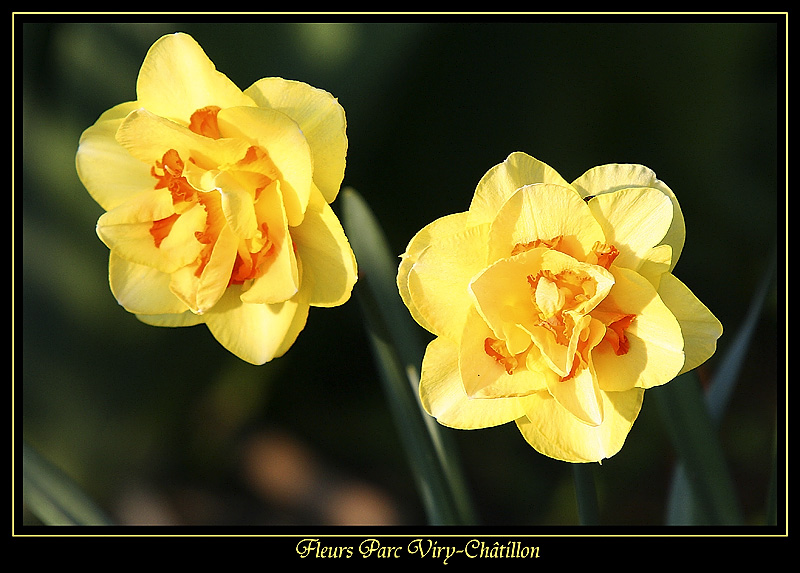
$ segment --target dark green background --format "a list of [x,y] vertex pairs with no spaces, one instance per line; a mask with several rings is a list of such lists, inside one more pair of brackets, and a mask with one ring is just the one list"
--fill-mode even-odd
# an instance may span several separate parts
[[[548,163],[570,181],[595,165],[622,161],[647,165],[677,193],[687,222],[687,243],[675,272],[721,320],[727,330],[718,347],[724,352],[743,318],[771,247],[778,241],[778,205],[784,203],[784,22],[678,21],[513,17],[477,22],[467,18],[323,24],[295,23],[274,23],[167,23],[121,24],[30,21],[17,28],[17,159],[15,237],[23,251],[15,259],[15,346],[22,351],[14,362],[17,434],[66,471],[118,522],[197,524],[321,524],[357,521],[424,524],[424,513],[378,381],[355,300],[332,310],[312,309],[307,327],[287,356],[260,368],[244,364],[219,346],[204,327],[174,330],[145,326],[117,305],[107,286],[107,250],[93,231],[101,211],[76,178],[73,159],[80,133],[111,105],[134,99],[136,75],[149,45],[164,34],[182,30],[193,35],[217,66],[242,88],[267,75],[300,80],[333,93],[347,111],[349,146],[345,184],[356,188],[373,208],[398,256],[415,232],[435,218],[467,208],[479,177],[513,151],[522,150]],[[454,433],[482,523],[503,525],[569,525],[578,522],[569,466],[535,453],[511,424],[494,429]],[[748,523],[762,523],[777,409],[785,390],[776,332],[783,320],[782,299],[772,290],[732,403],[721,427],[721,438]],[[597,470],[602,521],[614,525],[662,524],[674,453],[653,401],[648,398],[623,450]],[[704,381],[712,374],[720,353],[698,371]]]

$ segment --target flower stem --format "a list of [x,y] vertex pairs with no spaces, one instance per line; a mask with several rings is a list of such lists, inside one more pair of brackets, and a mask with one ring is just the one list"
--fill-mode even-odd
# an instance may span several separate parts
[[599,511],[593,472],[593,464],[575,463],[572,467],[579,521],[581,525],[599,525]]

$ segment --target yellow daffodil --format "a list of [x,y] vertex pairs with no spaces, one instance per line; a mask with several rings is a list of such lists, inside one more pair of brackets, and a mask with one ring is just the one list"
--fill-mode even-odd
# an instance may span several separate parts
[[706,361],[714,352],[723,326],[672,272],[684,245],[684,220],[675,195],[651,170],[639,165],[606,165],[591,169],[570,184],[549,166],[523,153],[514,153],[481,178],[468,211],[446,216],[426,226],[411,240],[399,266],[398,285],[403,300],[418,323],[437,336],[427,347],[422,366],[420,394],[424,409],[445,426],[463,429],[485,428],[514,421],[525,438],[539,453],[568,462],[591,462],[610,457],[620,450],[641,408],[644,390],[663,384]]
[[231,352],[250,363],[261,364],[287,351],[305,325],[310,306],[332,307],[347,301],[356,280],[356,261],[340,224],[329,205],[336,197],[343,179],[347,146],[344,111],[332,95],[303,83],[270,77],[257,81],[243,92],[215,66],[192,37],[179,33],[162,37],[149,49],[137,78],[136,101],[119,104],[102,114],[82,135],[76,158],[77,173],[90,194],[106,212],[98,220],[97,233],[110,250],[110,287],[119,304],[147,324],[176,327],[205,323],[215,338]]

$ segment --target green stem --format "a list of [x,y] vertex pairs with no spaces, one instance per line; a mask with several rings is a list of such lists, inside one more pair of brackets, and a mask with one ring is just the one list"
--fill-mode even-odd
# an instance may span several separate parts
[[593,472],[594,468],[594,464],[578,463],[574,463],[572,468],[578,512],[579,522],[582,525],[599,525],[599,509]]

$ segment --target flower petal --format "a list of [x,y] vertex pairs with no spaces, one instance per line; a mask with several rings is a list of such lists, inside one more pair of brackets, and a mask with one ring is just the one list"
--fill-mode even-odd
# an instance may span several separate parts
[[297,293],[301,283],[293,242],[288,227],[280,186],[280,182],[276,180],[261,192],[255,207],[258,219],[267,224],[267,236],[274,250],[269,261],[262,264],[261,273],[253,282],[249,289],[242,294],[242,301],[249,303],[277,303],[290,299]]
[[469,214],[466,212],[445,216],[432,222],[419,231],[409,242],[405,251],[401,256],[401,261],[398,268],[397,283],[399,292],[403,301],[416,321],[428,331],[432,331],[432,327],[427,323],[414,304],[408,288],[410,271],[421,253],[429,246],[445,237],[451,236],[465,229],[466,221]]
[[486,266],[486,241],[488,233],[488,224],[476,227],[471,227],[430,244],[419,256],[408,275],[408,289],[414,306],[423,318],[424,322],[432,327],[432,333],[457,341],[462,333],[468,312],[474,303],[468,286],[475,275]]
[[[153,210],[148,213],[148,199],[159,192],[149,192],[104,214],[98,219],[97,234],[114,253],[128,261],[153,267],[163,272],[170,273],[195,261],[204,247],[197,240],[195,234],[203,230],[206,219],[206,210],[198,203],[180,215],[175,221],[169,234],[161,241],[160,246],[156,247],[151,231],[154,220],[161,218],[156,215],[162,207],[155,200],[149,203]],[[134,217],[145,219],[138,222]]]
[[483,177],[478,184],[469,209],[469,224],[474,225],[492,221],[507,199],[523,186],[540,183],[549,183],[569,188],[570,186],[556,171],[544,163],[522,152],[514,152],[507,157],[505,161],[489,170]]
[[627,353],[618,356],[607,342],[601,342],[592,353],[592,359],[601,389],[608,391],[623,391],[634,387],[649,388],[671,381],[680,371],[684,363],[683,336],[678,321],[658,295],[649,281],[634,271],[612,265],[611,271],[615,279],[615,285],[604,301],[591,314],[603,322],[603,313],[618,314],[636,314],[635,318],[625,332],[630,345]]
[[172,273],[172,279],[170,283],[170,290],[193,312],[201,315],[214,306],[223,295],[228,285],[236,255],[239,239],[226,225],[221,231],[213,246],[210,256],[198,276],[197,272],[199,263],[185,266]]
[[111,290],[119,304],[129,312],[136,314],[180,314],[187,310],[186,305],[177,298],[169,289],[170,275],[148,266],[141,265],[127,261],[112,252],[109,259],[109,278]]
[[177,314],[160,314],[156,315],[144,314],[137,314],[136,317],[139,321],[152,326],[167,327],[184,327],[193,326],[204,323],[204,318],[189,311]]
[[76,159],[76,167],[79,178],[93,198],[107,211],[116,207],[131,197],[145,190],[154,189],[155,181],[150,172],[150,166],[145,164],[131,156],[129,152],[116,141],[115,135],[127,114],[136,109],[136,102],[129,102],[118,105],[104,113],[95,124],[85,130],[80,138]]
[[304,324],[309,305],[297,294],[293,299],[277,304],[257,304],[245,303],[240,300],[241,288],[234,285],[227,289],[216,305],[204,315],[205,322],[213,335],[225,348],[243,360],[256,365],[263,364],[277,356],[288,347],[287,339],[295,339],[300,330],[297,324]]
[[283,193],[290,226],[300,225],[311,194],[313,167],[311,150],[304,134],[296,122],[281,112],[270,109],[251,107],[236,107],[221,110],[217,116],[220,132],[226,137],[242,138],[258,146],[265,151],[281,175]]
[[185,163],[191,158],[200,167],[207,170],[216,168],[222,165],[233,164],[245,157],[249,146],[246,141],[235,139],[212,139],[194,133],[187,128],[143,109],[138,109],[131,112],[122,123],[116,134],[117,141],[135,157],[150,167],[163,158],[164,153],[170,149],[175,149]]
[[491,427],[507,423],[525,414],[517,398],[473,399],[468,397],[464,389],[459,372],[458,359],[459,352],[458,345],[445,338],[439,337],[429,343],[423,359],[420,384],[420,396],[424,409],[437,419],[439,423],[445,426],[462,429],[474,429]]
[[497,361],[485,352],[485,342],[488,337],[494,337],[493,333],[476,310],[472,309],[469,313],[461,339],[458,359],[461,378],[465,392],[470,398],[503,398],[527,395],[547,388],[544,374],[537,371],[530,371],[524,368],[525,356],[520,357],[522,367],[511,374]]
[[717,339],[723,334],[723,328],[721,323],[701,301],[678,279],[669,272],[662,275],[658,291],[660,297],[679,322],[684,340],[685,363],[680,373],[691,370],[703,363],[715,353]]
[[551,184],[536,184],[522,187],[509,197],[499,210],[492,224],[489,239],[489,256],[491,261],[510,256],[515,246],[528,244],[538,240],[547,241],[562,237],[557,249],[583,261],[596,242],[603,243],[605,240],[602,229],[593,216],[586,204],[575,191],[570,188]]
[[599,392],[602,399],[603,421],[598,425],[594,426],[583,423],[546,392],[542,392],[518,399],[525,405],[526,416],[517,419],[517,426],[528,443],[543,455],[569,462],[596,462],[614,455],[620,450],[641,408],[644,393],[642,389],[636,388],[625,392]]
[[675,266],[684,246],[685,236],[685,225],[682,211],[676,197],[670,188],[662,181],[658,179],[653,171],[646,167],[634,164],[609,164],[590,169],[572,183],[573,187],[578,190],[582,197],[595,196],[623,189],[636,188],[642,187],[656,189],[669,198],[672,205],[672,216],[669,228],[661,241],[672,248],[672,261],[670,270]]
[[323,90],[315,88],[301,82],[279,78],[265,78],[258,81],[245,91],[246,95],[250,96],[258,106],[277,110],[292,118],[300,127],[309,143],[314,162],[313,180],[328,203],[332,203],[339,191],[344,175],[346,154],[348,145],[346,134],[346,122],[344,109],[332,95]]
[[191,116],[196,110],[212,105],[222,108],[255,104],[226,76],[216,70],[214,65],[197,42],[189,35],[182,33],[175,33],[161,38],[152,45],[146,56],[139,73],[136,89],[138,102],[154,114],[180,122],[186,126]]
[[599,195],[590,200],[588,205],[592,213],[601,226],[606,238],[606,243],[613,244],[619,251],[619,255],[613,262],[617,265],[637,270],[651,249],[661,243],[670,227],[673,214],[673,206],[668,197],[657,189],[647,188],[629,188]]
[[[302,281],[309,284],[309,301],[312,306],[329,307],[340,305],[349,299],[353,287],[357,279],[357,269],[356,260],[348,240],[336,215],[318,190],[314,187],[303,224],[291,229],[292,238],[295,242],[303,272]],[[306,289],[306,285],[302,283],[301,288]]]

